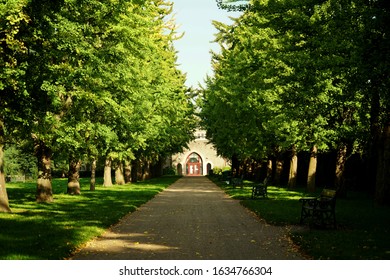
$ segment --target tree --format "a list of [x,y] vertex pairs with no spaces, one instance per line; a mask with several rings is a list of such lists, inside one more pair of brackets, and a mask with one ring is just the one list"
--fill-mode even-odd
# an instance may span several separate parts
[[229,11],[243,11],[249,8],[250,6],[250,1],[246,0],[216,0],[216,2],[219,8]]
[[6,190],[5,182],[4,165],[4,153],[3,149],[4,145],[3,143],[4,135],[4,126],[2,121],[0,120],[0,171],[0,212],[10,212],[11,210],[9,206],[8,197]]
[[15,135],[25,123],[24,121],[25,113],[24,107],[27,103],[25,101],[28,94],[25,91],[25,84],[23,78],[25,74],[26,64],[22,58],[27,54],[27,48],[21,37],[21,28],[29,22],[29,16],[23,11],[28,1],[18,0],[7,1],[0,1],[0,61],[0,160],[0,211],[10,212],[5,183],[4,166],[4,145],[12,139],[11,135]]
[[[221,153],[237,151],[244,156],[260,156],[271,151],[285,151],[294,146],[298,151],[314,149],[315,154],[339,148],[339,156],[335,170],[339,192],[346,188],[340,184],[347,155],[346,145],[351,148],[349,152],[362,152],[361,148],[368,140],[365,136],[368,129],[367,108],[371,108],[371,135],[379,135],[378,128],[383,127],[381,114],[373,112],[384,112],[379,104],[387,104],[386,98],[379,98],[378,91],[368,88],[374,86],[378,89],[377,77],[382,77],[387,68],[380,65],[379,61],[387,61],[387,49],[386,29],[382,21],[388,13],[383,1],[353,1],[333,0],[323,1],[310,0],[306,1],[251,1],[240,18],[231,26],[215,23],[219,32],[216,37],[221,46],[221,54],[214,54],[214,77],[208,79],[203,95],[202,112],[203,121],[213,142]],[[365,91],[375,93],[372,98],[366,99]],[[310,171],[310,182],[314,182],[315,171]],[[237,123],[240,124],[235,135],[233,130]],[[379,46],[372,44],[373,40],[380,42]],[[227,120],[226,124],[221,125],[221,119]],[[372,72],[372,67],[380,70]],[[223,111],[229,111],[228,117]]]
[[366,105],[370,110],[370,135],[368,153],[368,166],[370,182],[369,183],[375,186],[375,200],[380,204],[390,204],[390,179],[388,175],[388,168],[390,159],[388,153],[388,147],[389,143],[388,130],[390,118],[389,109],[390,100],[388,92],[389,88],[389,76],[390,42],[388,34],[390,33],[388,21],[390,7],[388,1],[378,0],[373,0],[369,1],[363,1],[364,13],[362,17],[364,26],[360,69],[361,85],[364,90]]
[[172,10],[171,4],[168,4],[164,1],[158,1],[141,11],[142,19],[153,25],[142,24],[149,29],[142,32],[149,41],[148,49],[143,50],[143,54],[148,58],[145,65],[142,66],[142,71],[137,77],[143,76],[142,81],[148,83],[142,85],[142,97],[134,108],[139,112],[135,124],[137,129],[132,129],[140,139],[138,147],[135,145],[137,141],[131,141],[130,153],[127,157],[134,161],[133,173],[136,173],[136,166],[141,162],[146,161],[147,165],[158,162],[167,155],[180,151],[188,141],[194,126],[192,119],[192,107],[189,98],[186,93],[187,89],[184,85],[184,75],[177,69],[176,64],[177,57],[173,46],[173,40],[177,39],[175,26],[173,20],[169,18]]
[[[7,37],[3,40],[2,58],[7,67],[1,73],[1,89],[5,96],[1,101],[1,149],[8,135],[18,135],[17,139],[25,139],[31,134],[38,162],[37,201],[49,202],[53,200],[51,184],[51,167],[52,159],[69,161],[68,194],[80,194],[78,167],[81,159],[105,156],[120,168],[122,161],[136,160],[136,155],[151,162],[160,162],[167,154],[179,151],[191,137],[193,126],[193,107],[184,85],[185,77],[176,67],[176,54],[172,43],[177,37],[173,20],[168,19],[173,5],[165,1],[99,1],[95,0],[23,1],[13,0],[1,5],[1,12],[7,20],[1,23]],[[91,189],[95,188],[91,177]]]

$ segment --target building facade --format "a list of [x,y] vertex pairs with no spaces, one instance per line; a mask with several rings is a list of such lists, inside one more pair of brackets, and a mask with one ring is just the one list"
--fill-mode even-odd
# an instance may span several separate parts
[[189,143],[188,148],[183,151],[183,153],[172,155],[170,165],[176,169],[178,175],[189,176],[201,176],[208,175],[214,167],[219,167],[221,168],[229,165],[229,161],[219,156],[218,157],[216,150],[212,144],[210,144],[206,138],[206,132],[203,130],[197,130],[195,133],[195,139]]

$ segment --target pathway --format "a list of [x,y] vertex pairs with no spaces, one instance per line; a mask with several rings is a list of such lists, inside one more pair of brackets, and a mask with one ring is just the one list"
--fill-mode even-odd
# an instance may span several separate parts
[[126,216],[102,236],[90,242],[75,255],[73,259],[98,259],[109,260],[113,259],[122,260],[136,259],[163,260],[194,260],[201,259],[210,260],[217,259],[230,260],[237,259],[241,260],[270,259],[282,260],[287,259],[303,259],[303,256],[296,252],[288,239],[284,228],[267,225],[252,213],[240,205],[238,201],[230,198],[217,186],[205,177],[183,177],[155,197],[136,211]]

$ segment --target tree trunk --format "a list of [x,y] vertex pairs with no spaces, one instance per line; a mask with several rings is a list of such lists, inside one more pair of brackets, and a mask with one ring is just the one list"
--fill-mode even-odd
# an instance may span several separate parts
[[370,113],[370,139],[368,155],[367,167],[366,169],[367,175],[365,176],[366,180],[364,183],[369,189],[372,193],[376,193],[375,186],[376,186],[377,170],[378,169],[377,165],[379,161],[378,146],[380,146],[381,131],[380,116],[380,95],[379,91],[377,87],[378,82],[374,80],[371,83],[372,87],[370,90],[371,95],[370,106],[371,104]]
[[236,154],[235,153],[232,157],[232,177],[237,177],[239,176],[240,162]]
[[138,161],[139,160],[135,159],[133,161],[132,159],[131,166],[131,182],[135,183],[136,182],[138,181]]
[[97,159],[95,158],[93,158],[91,162],[91,170],[90,187],[90,191],[95,191],[96,183],[96,173]]
[[335,188],[337,192],[337,195],[341,197],[346,197],[346,193],[347,193],[344,177],[345,165],[347,157],[347,146],[345,143],[341,143],[339,146],[337,153],[336,163],[335,178]]
[[297,156],[296,147],[297,146],[293,145],[292,150],[292,152],[290,160],[290,166],[288,183],[288,187],[290,188],[294,188],[296,187],[297,177],[298,158]]
[[276,157],[276,165],[275,174],[274,183],[277,185],[281,185],[281,180],[283,169],[283,160],[282,153],[279,153]]
[[[157,177],[161,177],[163,174],[163,167],[164,159],[160,158],[159,160],[153,167],[152,177],[154,178]],[[207,170],[206,171],[207,173]]]
[[317,149],[316,145],[314,145],[311,150],[310,157],[308,172],[307,183],[307,190],[310,192],[314,192],[316,187],[316,178],[317,158]]
[[111,170],[112,161],[110,157],[107,157],[105,161],[104,172],[104,177],[103,186],[108,187],[113,185],[112,181]]
[[385,126],[382,135],[378,152],[378,160],[376,182],[375,201],[379,204],[390,204],[390,120]]
[[126,184],[131,182],[131,164],[129,160],[125,160],[124,171],[124,179]]
[[267,161],[267,168],[266,177],[268,178],[272,178],[272,160],[270,157]]
[[119,161],[115,169],[115,181],[116,185],[124,185],[125,183],[125,181],[123,171],[123,166],[122,162]]
[[[9,205],[8,197],[6,189],[4,167],[4,161],[3,138],[1,134],[4,132],[0,131],[0,212],[11,212]],[[4,130],[1,122],[0,125],[0,130]]]
[[38,164],[38,172],[37,187],[36,198],[37,202],[52,202],[53,200],[52,186],[51,179],[52,179],[51,174],[51,162],[52,152],[50,148],[46,146],[43,141],[39,140],[35,136],[35,153],[37,158]]
[[69,160],[69,168],[68,177],[67,194],[76,195],[80,195],[81,193],[79,178],[80,177],[79,172],[81,164],[81,161],[77,159],[71,157]]
[[142,167],[142,180],[150,179],[150,161],[149,161],[145,159],[143,162]]

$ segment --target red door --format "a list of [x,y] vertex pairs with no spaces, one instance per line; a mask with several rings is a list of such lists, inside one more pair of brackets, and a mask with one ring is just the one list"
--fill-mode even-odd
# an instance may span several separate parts
[[201,175],[201,171],[200,164],[199,162],[188,162],[187,165],[187,175],[190,176],[197,176]]
[[202,174],[202,160],[198,153],[193,152],[187,157],[186,166],[186,175],[189,176],[201,176]]

